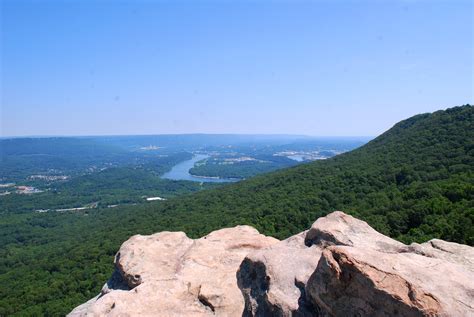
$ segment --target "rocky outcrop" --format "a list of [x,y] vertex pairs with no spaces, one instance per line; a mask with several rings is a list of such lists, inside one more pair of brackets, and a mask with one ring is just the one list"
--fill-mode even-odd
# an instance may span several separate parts
[[316,269],[307,284],[306,292],[311,301],[323,309],[328,315],[337,316],[472,316],[474,312],[474,283],[473,274],[462,266],[437,259],[411,253],[387,253],[374,250],[342,246],[331,246],[324,251]]
[[334,212],[316,221],[310,229],[282,241],[261,235],[253,228],[245,226],[219,230],[197,240],[189,239],[183,232],[164,232],[149,236],[134,236],[123,244],[116,256],[116,271],[99,296],[76,308],[70,316],[116,316],[120,315],[189,316],[394,316],[474,316],[474,248],[436,239],[422,244],[405,245],[377,232],[366,223],[341,212]]
[[316,267],[323,251],[317,247],[308,247],[303,243],[307,233],[303,232],[264,249],[249,253],[242,263],[237,274],[238,282],[246,303],[243,316],[265,316],[314,315],[315,308],[306,301],[305,290],[305,285]]
[[276,239],[259,234],[254,228],[247,226],[238,226],[234,228],[215,231],[205,237],[195,240],[188,238],[183,232],[163,232],[148,236],[135,235],[122,245],[115,259],[116,273],[104,287],[100,296],[78,307],[70,313],[70,316],[185,316],[209,316],[213,315],[230,316],[240,316],[244,308],[244,300],[237,285],[236,272],[244,257],[251,251],[267,247],[278,242]]
[[239,285],[246,300],[246,306],[245,315],[267,316],[269,314],[283,316],[297,315],[314,316],[321,314],[318,307],[306,296],[306,286],[308,280],[317,267],[324,249],[329,246],[336,245],[343,245],[379,250],[395,250],[405,245],[377,232],[366,223],[339,211],[336,211],[316,221],[309,230],[296,235],[265,249],[250,253],[243,262],[238,273]]
[[340,211],[336,211],[324,217],[320,218],[315,221],[305,236],[305,243],[307,246],[316,245],[322,248],[332,245],[341,245],[371,249],[385,251],[395,251],[405,245],[376,231],[365,222],[357,219]]
[[239,284],[246,302],[244,315],[261,316],[273,315],[284,316],[441,316],[467,316],[474,315],[474,260],[474,248],[440,240],[432,240],[423,244],[405,245],[377,232],[366,223],[341,212],[334,212],[316,221],[309,230],[262,250],[250,253],[243,261],[238,274]]

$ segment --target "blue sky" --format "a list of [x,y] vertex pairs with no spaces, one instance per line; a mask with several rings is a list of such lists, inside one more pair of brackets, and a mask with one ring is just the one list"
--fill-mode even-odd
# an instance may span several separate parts
[[399,120],[417,114],[473,102],[473,1],[128,1],[41,1],[1,0],[1,81],[1,136],[193,133],[284,133],[323,136],[347,136],[376,135],[386,130]]

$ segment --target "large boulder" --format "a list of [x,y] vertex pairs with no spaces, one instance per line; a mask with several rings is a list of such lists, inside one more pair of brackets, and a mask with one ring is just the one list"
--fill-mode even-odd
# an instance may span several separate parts
[[339,211],[335,211],[324,217],[318,218],[313,224],[305,236],[305,244],[308,246],[313,245],[317,245],[323,248],[332,245],[343,245],[385,251],[396,251],[405,245],[378,232],[371,227],[364,221],[358,219]]
[[302,232],[267,248],[249,253],[242,263],[237,274],[238,282],[245,300],[245,307],[244,316],[285,316],[298,315],[315,316],[315,309],[306,301],[305,290],[305,285],[318,263],[322,250],[317,247],[307,247],[304,243],[306,232]]
[[474,289],[473,282],[474,248],[440,240],[434,240],[421,244],[406,245],[381,234],[364,222],[341,212],[337,211],[317,220],[310,229],[266,248],[249,253],[242,263],[237,274],[239,286],[245,299],[245,316],[374,316],[432,316],[436,315],[467,316],[473,315]]
[[246,302],[245,315],[262,316],[272,315],[285,316],[295,315],[314,316],[319,314],[318,307],[309,302],[305,293],[307,281],[316,268],[324,248],[331,245],[345,245],[382,250],[395,250],[405,245],[397,241],[378,233],[366,223],[342,212],[337,211],[317,220],[308,231],[303,232],[264,249],[252,252],[247,255],[239,269],[238,276],[239,284]]
[[205,237],[195,240],[189,239],[183,232],[163,232],[148,236],[135,235],[123,244],[116,256],[116,273],[104,287],[100,296],[78,307],[70,313],[70,316],[118,316],[137,315],[160,316],[209,316],[217,314],[223,316],[240,316],[244,308],[244,300],[237,285],[236,272],[245,255],[252,250],[257,250],[275,244],[279,240],[259,234],[257,230],[248,226],[238,226],[234,228],[215,231]]
[[428,257],[413,253],[404,252],[400,253],[388,253],[375,250],[354,247],[340,246],[331,246],[324,250],[317,267],[307,284],[306,293],[310,300],[328,315],[333,316],[474,316],[474,276],[471,270],[463,265],[453,263],[433,257]]

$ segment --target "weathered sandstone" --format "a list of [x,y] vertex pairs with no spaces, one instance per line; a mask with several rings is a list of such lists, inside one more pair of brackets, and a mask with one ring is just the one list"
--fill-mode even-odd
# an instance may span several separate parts
[[305,246],[304,242],[306,231],[298,234],[262,250],[251,252],[242,263],[237,274],[239,285],[246,302],[245,316],[288,316],[297,314],[310,316],[314,315],[314,308],[306,302],[305,287],[308,279],[314,271],[321,256],[322,250],[316,246],[310,247]]
[[343,246],[332,246],[324,250],[318,266],[308,282],[306,291],[309,298],[331,316],[474,316],[474,283],[473,274],[463,266],[438,259],[411,253],[388,253],[372,250]]
[[238,273],[239,285],[246,300],[246,315],[268,316],[268,314],[284,316],[295,315],[318,316],[318,307],[309,302],[305,293],[307,281],[316,268],[324,248],[331,245],[345,245],[380,250],[396,250],[404,244],[378,233],[365,222],[350,216],[340,211],[336,211],[316,221],[308,231],[303,232],[262,250],[252,252],[245,258]]
[[238,226],[234,228],[215,231],[205,237],[195,240],[189,239],[183,232],[163,232],[148,236],[134,236],[123,244],[116,256],[116,275],[104,286],[101,296],[96,300],[90,301],[71,312],[69,316],[135,316],[139,315],[156,316],[208,316],[212,315],[233,316],[240,315],[244,308],[244,300],[237,285],[236,272],[244,257],[249,251],[266,247],[279,241],[259,234],[254,228],[247,226]]
[[305,236],[305,242],[306,246],[315,245],[322,247],[333,245],[343,245],[355,247],[359,247],[383,251],[395,251],[404,246],[402,243],[388,237],[376,231],[365,222],[355,218],[340,211],[336,211],[324,217],[320,218],[315,221]]
[[163,232],[148,236],[134,236],[123,244],[116,256],[116,270],[99,295],[71,312],[70,316],[210,316],[467,316],[474,316],[474,248],[467,246],[435,239],[422,244],[405,245],[381,234],[362,221],[340,212],[335,212],[317,220],[308,230],[281,241],[261,235],[251,227],[243,226],[215,231],[200,239],[191,240],[183,232]]

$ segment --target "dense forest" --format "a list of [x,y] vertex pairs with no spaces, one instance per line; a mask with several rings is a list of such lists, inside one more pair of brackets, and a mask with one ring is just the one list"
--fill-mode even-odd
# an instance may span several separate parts
[[27,185],[37,186],[45,191],[31,195],[5,195],[0,197],[0,214],[11,213],[30,212],[41,209],[75,208],[93,204],[102,207],[126,204],[135,204],[144,202],[144,197],[158,196],[164,198],[169,198],[183,194],[190,193],[219,186],[218,184],[208,183],[201,183],[186,181],[172,181],[159,177],[178,163],[192,158],[192,154],[187,152],[179,152],[161,157],[141,157],[138,163],[110,167],[99,171],[77,176],[67,181],[60,181],[49,184],[41,181],[29,180],[21,182]]
[[94,140],[86,138],[75,138],[56,137],[52,138],[26,138],[0,139],[0,180],[14,182],[23,180],[29,175],[37,173],[47,172],[51,170],[60,171],[66,171],[74,175],[91,166],[99,166],[107,162],[113,162],[117,165],[130,160],[131,154],[117,146],[109,144],[95,142]]
[[316,219],[334,210],[342,210],[367,221],[378,230],[406,243],[425,241],[432,238],[437,238],[474,245],[474,107],[467,105],[429,114],[418,115],[403,121],[369,143],[353,151],[322,161],[317,161],[262,175],[240,182],[155,203],[109,209],[97,209],[72,213],[33,213],[5,214],[0,219],[0,315],[64,315],[75,306],[96,295],[113,270],[113,256],[123,241],[133,234],[148,234],[162,230],[182,230],[192,237],[197,237],[219,228],[243,224],[253,225],[263,233],[280,238],[285,238],[308,227]]
[[194,215],[205,216],[206,222],[198,226],[200,235],[212,229],[232,224],[245,223],[254,225],[264,233],[284,238],[309,226],[315,219],[337,209],[343,210],[367,221],[378,230],[404,242],[419,241],[436,238],[474,245],[474,108],[467,105],[429,114],[418,115],[403,121],[364,146],[331,159],[305,164],[257,177],[212,191],[204,192],[168,202],[154,213],[157,220],[164,214],[183,213],[190,223]]

